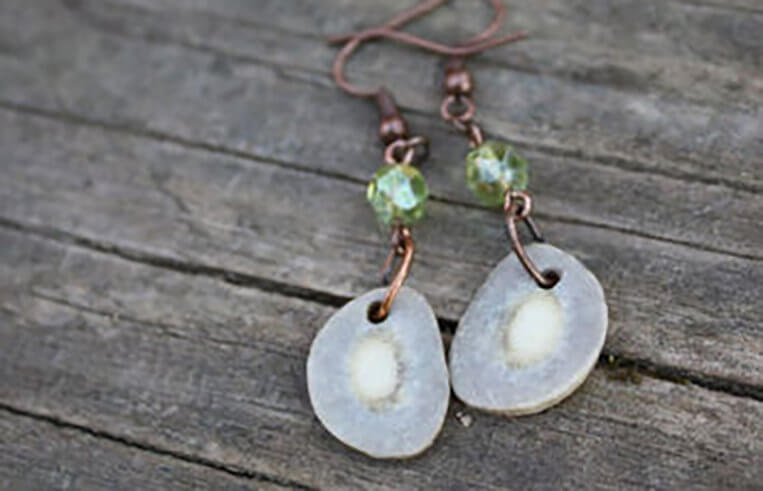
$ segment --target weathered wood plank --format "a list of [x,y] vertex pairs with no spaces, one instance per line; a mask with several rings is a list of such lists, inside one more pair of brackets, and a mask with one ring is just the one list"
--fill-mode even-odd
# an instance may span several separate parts
[[[322,36],[379,22],[410,2],[143,0],[7,1],[0,6],[0,170],[0,381],[0,487],[177,488],[300,486],[340,489],[400,487],[464,488],[751,489],[763,482],[761,282],[763,126],[763,10],[755,0],[587,0],[510,1],[510,26],[528,28],[533,40],[485,54],[471,62],[479,82],[480,117],[492,134],[506,136],[531,159],[541,222],[551,241],[577,254],[599,275],[609,296],[613,331],[605,349],[663,379],[601,363],[583,389],[559,407],[536,417],[510,420],[473,413],[475,425],[464,429],[451,414],[435,450],[409,463],[378,463],[351,453],[326,434],[311,414],[304,385],[304,359],[311,337],[339,303],[373,286],[385,250],[363,198],[363,183],[379,163],[373,107],[339,93],[327,75],[335,50],[325,45]],[[507,249],[498,215],[476,207],[462,186],[464,144],[436,119],[440,62],[410,49],[384,45],[365,48],[350,72],[361,84],[388,80],[409,112],[414,130],[433,139],[433,156],[424,167],[435,195],[430,220],[416,229],[419,257],[410,283],[429,297],[448,331],[473,290]],[[480,0],[456,2],[412,28],[428,37],[466,37],[488,19]],[[676,383],[683,374],[712,390]]]
[[623,377],[606,367],[598,368],[581,390],[560,406],[541,415],[511,420],[475,413],[472,427],[462,427],[452,414],[462,408],[455,402],[444,431],[433,450],[416,460],[397,463],[378,462],[346,450],[322,429],[311,413],[304,385],[304,357],[315,331],[334,308],[223,283],[215,279],[168,271],[19,233],[0,231],[0,270],[9,281],[0,293],[0,344],[9,348],[0,361],[0,403],[171,452],[194,455],[232,470],[282,476],[305,485],[333,489],[399,487],[445,489],[492,489],[510,486],[523,489],[593,488],[606,489],[746,489],[760,483],[763,453],[761,434],[761,402],[639,376]]
[[292,489],[271,482],[241,477],[197,463],[185,462],[176,458],[90,434],[86,431],[10,412],[0,408],[0,488],[8,490],[42,490],[59,489],[131,491],[137,490],[198,489],[255,489],[263,491]]
[[[604,0],[582,1],[541,0],[530,5],[524,2],[508,1],[508,28],[520,28],[529,32],[532,37],[519,48],[523,55],[515,58],[508,54],[512,49],[492,51],[481,58],[492,62],[510,60],[512,68],[561,76],[579,82],[588,82],[654,92],[672,86],[687,90],[673,95],[679,99],[700,94],[702,89],[714,84],[733,99],[747,90],[760,90],[754,79],[742,81],[740,86],[726,85],[727,80],[713,78],[725,71],[750,72],[750,64],[759,64],[762,51],[757,36],[763,8],[755,12],[670,1]],[[239,50],[255,38],[234,33],[226,39],[212,26],[220,22],[266,31],[280,30],[279,42],[272,43],[272,54],[262,50],[261,54],[267,56],[279,55],[281,62],[310,63],[298,54],[285,58],[286,50],[280,46],[293,41],[289,36],[308,37],[323,41],[328,33],[348,32],[387,19],[413,3],[404,1],[347,3],[340,0],[328,0],[319,4],[292,4],[268,0],[259,3],[256,9],[246,3],[205,0],[196,2],[128,0],[118,4],[143,8],[164,21],[171,15],[205,26],[203,32],[177,28],[177,24],[151,30],[155,34],[169,32],[185,39]],[[408,29],[429,37],[452,40],[475,33],[487,23],[489,11],[481,0],[462,1],[449,3]],[[137,33],[146,29],[117,21],[116,16],[140,14],[130,9],[110,14],[93,2],[81,1],[68,3],[71,9],[81,11],[92,20],[112,20],[111,26]],[[713,68],[690,82],[679,69]],[[707,96],[721,103],[720,95],[707,90]],[[563,43],[565,59],[554,55]],[[639,70],[659,66],[662,70]],[[579,69],[596,67],[600,70],[590,71]],[[588,59],[599,54],[600,60]]]
[[[674,2],[621,0],[575,1],[546,0],[530,4],[523,2],[509,3],[509,26],[531,32],[531,38],[518,47],[500,48],[478,58],[477,65],[489,64],[487,75],[506,70],[554,77],[584,93],[590,85],[620,89],[623,95],[636,92],[670,96],[666,102],[690,101],[700,106],[751,108],[763,88],[759,74],[750,65],[760,65],[763,52],[756,36],[763,18],[744,12],[678,4]],[[324,46],[311,46],[306,43],[322,44],[327,33],[349,31],[390,17],[411,2],[359,3],[347,5],[340,0],[295,6],[279,2],[264,2],[257,10],[224,2],[198,2],[194,5],[174,0],[147,3],[141,0],[131,0],[130,4],[148,9],[156,24],[118,22],[118,18],[126,14],[109,9],[92,8],[86,3],[78,5],[79,10],[89,21],[106,23],[122,32],[138,35],[150,33],[153,40],[164,39],[246,56],[252,56],[288,67],[300,66],[324,73],[335,51]],[[428,37],[453,39],[474,33],[486,24],[488,11],[480,0],[452,2],[418,23],[411,29]],[[424,79],[411,77],[409,69],[419,74],[423,69],[409,50],[402,50],[403,56],[380,59],[377,53],[358,75],[370,80],[384,71],[391,71],[390,83],[405,86],[408,92],[437,92],[436,77],[430,68]],[[180,12],[193,27],[163,22]],[[506,88],[505,81],[487,76],[486,85]],[[230,23],[234,31],[222,35],[220,23]],[[498,99],[498,106],[518,111],[514,99],[509,106]],[[613,128],[601,127],[621,139],[624,135]],[[585,121],[577,121],[579,135],[585,128]],[[537,118],[527,118],[527,123],[538,123]],[[303,54],[293,52],[300,43]],[[551,86],[536,88],[535,92],[548,90]],[[246,29],[256,31],[255,35],[246,33]],[[596,127],[602,121],[589,121]],[[564,48],[564,56],[557,55]]]
[[[74,113],[136,128],[148,128],[232,150],[241,150],[268,159],[365,181],[377,166],[379,149],[374,139],[375,114],[364,101],[352,101],[332,87],[317,86],[283,77],[284,70],[216,54],[201,53],[174,46],[157,47],[139,40],[121,39],[91,28],[84,31],[76,18],[60,23],[60,34],[45,33],[58,44],[54,49],[32,50],[34,54],[12,62],[0,92],[8,99],[45,107],[63,107]],[[762,205],[758,196],[741,190],[649,174],[636,170],[565,153],[560,155],[531,142],[524,150],[533,163],[532,184],[544,212],[567,220],[575,220],[759,258],[761,235],[749,233],[758,223]],[[433,139],[433,160],[424,167],[436,196],[462,202],[474,203],[464,188],[462,163],[451,156],[465,153],[464,143],[433,118],[416,117],[413,124]],[[729,146],[750,153],[736,161],[755,166],[760,159],[753,140]],[[704,152],[704,161],[721,162],[727,174],[745,173],[744,169],[718,154]],[[45,38],[36,43],[32,34],[15,42],[20,46],[45,46]],[[51,63],[59,64],[71,52],[60,76],[50,79]],[[90,59],[102,59],[97,78],[93,80]],[[601,102],[602,94],[593,92],[590,97],[570,94],[572,100],[587,98]],[[755,126],[743,125],[745,130],[734,134],[756,136]],[[505,80],[494,85],[496,91],[512,85]],[[146,22],[145,15],[136,21],[130,17],[127,26]],[[332,121],[332,125],[317,128],[315,121]],[[497,121],[492,130],[502,133],[503,122]],[[516,98],[527,101],[529,96],[516,90]],[[688,134],[680,134],[681,142],[695,139]],[[107,22],[98,28],[116,30]],[[544,88],[554,94],[561,93],[555,87]],[[242,100],[253,100],[253,107],[242,104]],[[528,80],[528,87],[544,87]],[[623,133],[639,133],[635,127]],[[677,118],[683,112],[670,110]],[[305,51],[294,46],[293,53]],[[709,130],[703,122],[702,133]]]
[[[612,43],[623,37],[632,41],[637,39],[634,32],[638,28],[648,30],[665,29],[666,25],[657,25],[647,20],[658,13],[675,16],[675,12],[691,13],[704,10],[706,15],[719,14],[742,16],[751,13],[763,13],[763,8],[757,0],[731,0],[723,2],[708,0],[648,0],[646,4],[619,0],[607,2],[600,0],[585,4],[572,1],[567,8],[549,0],[539,0],[537,9],[530,9],[521,2],[514,0],[505,0],[509,11],[508,24],[517,23],[515,19],[537,10],[548,15],[560,16],[559,11],[577,16],[581,43],[596,41]],[[325,25],[338,30],[350,30],[366,24],[370,16],[379,19],[389,18],[403,8],[411,6],[413,1],[394,0],[380,4],[369,0],[342,4],[341,0],[328,0],[323,4],[298,3],[286,6],[274,0],[262,0],[258,9],[252,9],[251,4],[245,1],[231,0],[216,1],[210,0],[197,0],[180,3],[176,0],[129,0],[130,4],[147,8],[176,9],[180,13],[194,12],[209,15],[226,15],[241,22],[253,22],[264,19],[272,20],[282,27],[302,31],[314,29],[316,25]],[[489,15],[484,4],[479,0],[459,0],[445,5],[439,10],[452,13],[446,24],[451,29],[473,32],[483,26]],[[667,33],[673,35],[665,40],[680,53],[680,46],[688,41],[673,33]],[[628,18],[626,14],[634,15],[633,23],[638,26],[620,34],[613,32],[616,26],[627,25]],[[736,44],[738,49],[751,46],[735,36],[725,42],[729,44]],[[715,48],[701,43],[698,47],[705,51],[684,53],[688,56],[697,56]],[[674,28],[693,31],[696,27],[680,24]],[[565,23],[565,19],[559,19],[561,30],[574,27]],[[632,44],[621,42],[622,47],[629,47],[635,50]],[[597,29],[585,29],[585,21]],[[692,32],[694,40],[701,38],[698,32]],[[335,15],[340,8],[344,16]],[[725,26],[710,26],[719,30]],[[612,29],[601,29],[601,24]],[[720,39],[721,33],[712,32]]]
[[[4,178],[0,183],[0,216],[15,223],[62,231],[149,262],[176,262],[188,269],[210,267],[274,280],[347,299],[377,285],[378,270],[386,252],[370,211],[364,204],[362,185],[225,155],[82,126],[0,111],[0,147],[5,150]],[[760,263],[579,225],[543,220],[542,225],[553,242],[578,254],[600,278],[609,297],[614,332],[606,348],[617,354],[762,386],[760,370],[763,344],[759,315],[763,300],[757,293],[763,272]],[[507,253],[508,247],[498,214],[433,202],[430,219],[417,228],[419,252],[410,284],[426,293],[439,316],[456,320],[492,265]]]
[[[527,27],[534,38],[518,47],[502,48],[483,57],[475,66],[480,86],[481,115],[492,130],[524,143],[574,155],[582,154],[608,165],[619,164],[651,171],[683,174],[762,189],[755,164],[761,162],[760,99],[763,92],[761,69],[763,50],[756,35],[763,25],[763,15],[687,5],[675,2],[645,2],[630,0],[586,2],[553,1],[511,4],[512,25]],[[142,6],[149,12],[103,2],[68,2],[72,14],[62,11],[55,18],[71,20],[73,30],[96,30],[217,53],[216,67],[228,72],[228,82],[238,81],[235,94],[241,97],[258,92],[242,77],[253,60],[278,64],[283,73],[329,86],[326,75],[335,50],[325,45],[322,36],[379,20],[400,9],[402,1],[348,6],[343,2],[295,5],[281,2],[265,2],[256,8],[231,2],[167,2]],[[388,46],[366,50],[358,75],[364,81],[389,80],[405,104],[433,114],[439,95],[439,68],[432,57]],[[476,8],[483,15],[468,13],[476,2],[455,2],[454,14],[436,14],[417,30],[431,36],[475,30],[484,23],[486,8]],[[38,35],[26,32],[7,43],[21,47],[24,39],[34,42]],[[113,76],[151,80],[156,74],[121,73]],[[139,118],[157,126],[161,120],[145,116]],[[140,63],[131,62],[128,71],[140,70]],[[173,90],[185,89],[176,79]],[[207,130],[203,139],[217,136]],[[85,36],[80,32],[76,37],[81,44]],[[369,121],[361,113],[356,121]],[[116,63],[129,62],[124,55]]]

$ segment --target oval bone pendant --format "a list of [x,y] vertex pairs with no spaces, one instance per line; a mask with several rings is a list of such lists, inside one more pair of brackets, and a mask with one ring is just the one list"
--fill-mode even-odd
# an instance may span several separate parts
[[607,307],[602,289],[596,277],[574,257],[550,245],[535,243],[526,248],[527,253],[541,270],[554,269],[561,277],[553,288],[546,290],[537,286],[513,253],[500,262],[477,293],[461,319],[450,350],[450,368],[454,393],[468,405],[489,411],[512,415],[533,414],[554,405],[573,392],[585,379],[595,365],[605,340],[607,327]]
[[441,429],[446,414],[450,393],[449,381],[442,340],[434,313],[424,297],[411,288],[401,288],[386,319],[379,323],[369,322],[367,313],[370,305],[383,299],[386,289],[380,288],[354,299],[333,315],[319,332],[312,344],[307,362],[307,380],[310,399],[315,413],[327,430],[346,445],[376,458],[404,458],[417,455],[430,446]]

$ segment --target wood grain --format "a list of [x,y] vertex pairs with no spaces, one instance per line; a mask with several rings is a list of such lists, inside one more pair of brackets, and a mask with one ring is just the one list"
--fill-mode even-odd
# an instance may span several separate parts
[[[206,150],[43,118],[0,111],[4,131],[0,136],[0,145],[8,150],[7,179],[0,182],[0,207],[6,220],[50,234],[93,243],[96,248],[116,251],[142,261],[193,270],[207,270],[224,277],[229,271],[248,277],[263,278],[331,295],[333,307],[378,285],[378,270],[385,256],[384,239],[363,199],[363,185]],[[760,328],[761,297],[757,293],[763,272],[759,261],[733,257],[578,224],[543,219],[544,230],[554,243],[575,253],[598,275],[610,300],[612,333],[607,349],[616,354],[760,386],[763,345]],[[442,203],[432,203],[429,219],[416,228],[419,251],[410,284],[426,294],[439,316],[454,322],[491,267],[510,250],[497,212]],[[34,134],[35,146],[20,144]]]
[[[454,401],[443,433],[430,453],[409,462],[376,462],[351,452],[329,436],[312,415],[305,389],[304,359],[315,331],[345,301],[376,286],[386,238],[363,200],[365,183],[380,162],[376,111],[369,102],[350,98],[335,87],[328,71],[335,52],[324,37],[381,22],[414,1],[148,0],[5,0],[0,9],[0,487],[12,489],[291,489],[758,489],[763,481],[763,179],[763,8],[757,0],[510,0],[507,30],[527,29],[530,40],[490,51],[469,61],[477,81],[478,116],[490,136],[512,142],[529,160],[539,223],[550,242],[578,256],[600,278],[609,299],[611,332],[601,361],[582,389],[559,406],[536,417],[506,419],[475,413]],[[407,47],[378,42],[363,48],[349,66],[353,81],[391,86],[415,132],[431,139],[431,156],[422,166],[432,191],[428,219],[415,228],[418,256],[409,283],[431,301],[447,341],[473,292],[508,250],[499,212],[479,207],[463,186],[464,142],[437,117],[443,60]],[[449,42],[477,32],[490,18],[482,0],[459,0],[409,28],[420,35]],[[475,420],[467,429],[455,417],[465,409]]]
[[761,480],[761,403],[748,399],[622,372],[603,364],[580,391],[556,409],[534,417],[511,419],[472,413],[475,423],[466,429],[453,416],[462,407],[454,402],[444,431],[432,450],[416,460],[402,463],[379,462],[348,451],[324,431],[311,413],[305,390],[304,358],[315,330],[335,309],[254,289],[234,286],[210,278],[163,270],[73,246],[64,246],[20,233],[0,232],[5,247],[1,256],[4,275],[12,271],[13,287],[3,292],[0,313],[0,342],[11,348],[0,362],[0,402],[21,411],[90,428],[111,438],[136,442],[173,454],[192,455],[230,471],[289,477],[297,485],[333,489],[381,488],[496,489],[516,482],[529,489],[587,488],[595,482],[598,488],[743,489]]
[[202,465],[184,461],[176,456],[163,455],[155,450],[141,449],[132,444],[104,437],[61,422],[32,417],[0,409],[0,450],[3,456],[0,460],[0,487],[7,489],[145,490],[188,489],[256,489],[264,491],[292,489],[263,479],[239,477]]
[[[148,27],[139,31],[148,14],[123,20],[97,17],[114,12],[76,1],[77,10],[50,13],[61,32],[57,50],[40,50],[40,55],[28,58],[20,69],[14,62],[0,88],[0,99],[142,130],[158,131],[163,136],[199,142],[285,164],[365,182],[378,165],[380,152],[375,137],[376,114],[366,101],[353,101],[335,89],[324,75],[294,73],[297,68],[274,66],[224,51],[191,49],[185,44],[159,44],[164,34]],[[544,213],[554,216],[760,259],[760,234],[748,234],[762,212],[755,186],[728,187],[716,178],[696,182],[679,178],[675,169],[660,173],[680,159],[673,153],[660,155],[652,165],[618,161],[616,153],[590,156],[585,149],[597,149],[613,139],[606,136],[593,143],[576,136],[579,146],[563,149],[543,144],[542,138],[512,138],[513,118],[549,116],[572,110],[569,127],[592,114],[592,106],[578,107],[585,98],[599,106],[607,97],[597,91],[585,97],[577,90],[560,100],[561,88],[536,79],[519,84],[519,74],[501,76],[502,71],[485,65],[480,92],[491,104],[508,101],[498,113],[511,113],[511,120],[483,115],[489,132],[518,141],[533,165],[531,186],[536,192]],[[463,185],[464,142],[433,117],[438,101],[436,66],[429,75],[421,74],[421,59],[400,56],[401,74],[390,74],[391,80],[401,80],[407,72],[428,84],[398,91],[403,101],[430,98],[426,105],[417,106],[428,115],[411,118],[415,130],[432,138],[433,157],[424,169],[436,197],[474,205]],[[732,134],[749,139],[730,142],[724,154],[703,153],[703,162],[713,162],[737,182],[755,183],[752,170],[761,163],[759,119],[750,109],[726,109],[744,113],[734,125],[714,109],[723,128],[742,125]],[[319,61],[324,72],[334,52],[311,37],[301,45],[291,45],[288,52]],[[668,132],[681,142],[696,142],[698,138],[675,120],[686,111],[674,109]],[[522,108],[520,104],[543,87],[543,100],[536,109]],[[707,125],[708,111],[696,115],[702,135],[719,133]],[[39,72],[49,73],[49,63],[64,64],[59,78],[39,77]],[[755,110],[762,92],[754,88],[744,101]],[[644,133],[631,123],[624,123],[617,131],[631,135]],[[117,36],[122,25],[143,35],[137,39]],[[606,111],[621,118],[634,112],[614,106]],[[619,126],[614,119],[601,116],[603,127]],[[228,37],[237,32],[226,24],[217,27]],[[621,104],[628,96],[617,91],[610,99]],[[583,133],[590,135],[602,134],[603,129],[588,127]],[[735,159],[727,157],[732,150],[750,152]],[[269,51],[268,45],[248,47],[256,53]],[[640,104],[655,103],[651,94],[645,93]],[[262,31],[245,25],[249,37]],[[315,125],[321,121],[331,121],[329,126]],[[183,29],[194,29],[191,20]],[[507,86],[516,94],[507,97]],[[97,68],[89,60],[99,59]]]

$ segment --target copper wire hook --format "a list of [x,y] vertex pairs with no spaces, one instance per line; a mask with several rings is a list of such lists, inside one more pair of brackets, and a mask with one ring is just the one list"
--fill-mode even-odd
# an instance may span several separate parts
[[350,94],[361,97],[375,97],[385,90],[383,86],[375,89],[362,89],[350,83],[343,74],[348,59],[362,43],[377,38],[388,38],[404,44],[415,46],[440,54],[458,57],[464,57],[499,45],[524,39],[526,34],[521,32],[490,39],[505,17],[505,9],[500,0],[486,0],[494,7],[494,17],[489,26],[477,35],[461,44],[453,46],[432,41],[407,33],[396,30],[407,23],[433,10],[443,4],[445,0],[426,0],[399,14],[385,24],[349,34],[345,34],[328,38],[331,43],[346,42],[335,58],[333,66],[333,74],[337,85]]
[[[418,4],[396,15],[391,19],[385,23],[370,29],[382,28],[396,29],[401,27],[415,19],[427,13],[443,4],[445,0],[424,0]],[[330,36],[329,44],[335,44],[349,41],[350,39],[358,36],[361,32],[356,32]]]
[[517,222],[522,221],[526,223],[535,240],[542,242],[543,240],[536,226],[529,215],[532,209],[532,197],[524,191],[508,191],[505,198],[504,209],[507,229],[512,247],[522,265],[539,287],[546,289],[552,288],[559,280],[558,274],[550,271],[546,272],[540,271],[528,255],[520,240],[517,228]]
[[369,311],[369,316],[372,321],[379,322],[383,321],[388,315],[393,302],[402,287],[405,280],[409,274],[413,258],[415,248],[411,232],[408,227],[402,226],[394,230],[391,248],[383,267],[383,275],[385,278],[391,270],[392,264],[397,257],[402,257],[400,262],[395,271],[394,278],[390,283],[387,291],[383,299],[373,311]]

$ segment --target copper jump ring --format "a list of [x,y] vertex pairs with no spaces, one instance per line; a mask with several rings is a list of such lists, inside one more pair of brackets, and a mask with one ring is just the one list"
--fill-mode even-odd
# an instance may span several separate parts
[[400,290],[409,273],[415,249],[411,233],[408,227],[402,226],[395,229],[389,254],[383,266],[383,272],[390,272],[395,258],[402,257],[395,271],[395,274],[383,299],[374,310],[369,312],[370,319],[377,322],[383,321],[388,316],[391,306]]
[[[440,108],[441,117],[445,120],[451,122],[458,122],[465,125],[472,120],[476,111],[476,106],[470,97],[450,94],[444,98]],[[451,109],[454,104],[460,104],[464,106],[464,110],[460,112],[453,112]]]
[[525,269],[540,287],[545,289],[552,288],[559,280],[558,275],[541,272],[530,258],[520,240],[517,228],[517,222],[522,221],[526,223],[536,240],[542,240],[536,227],[529,216],[532,209],[532,199],[530,195],[523,191],[510,191],[506,193],[504,205],[504,209],[508,235],[513,249],[521,263]]
[[[473,121],[476,110],[475,102],[469,96],[454,94],[448,94],[443,100],[440,109],[441,117],[466,135],[472,148],[475,148],[484,142],[483,132],[480,126]],[[452,109],[455,104],[460,104],[464,107],[462,112],[454,112]]]
[[[417,136],[409,139],[398,139],[391,142],[385,147],[384,156],[385,163],[393,165],[395,164],[408,165],[412,163],[416,157],[416,151],[417,147],[422,148],[421,152],[425,155],[428,151],[428,141],[425,137]],[[401,154],[398,152],[403,152],[400,159]]]

